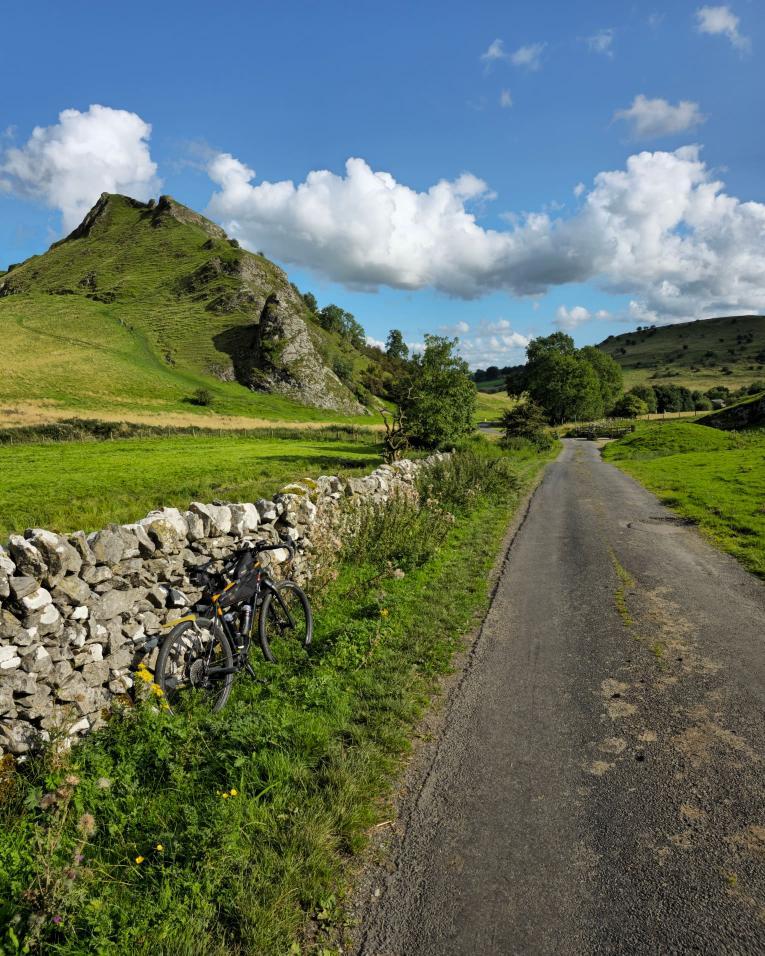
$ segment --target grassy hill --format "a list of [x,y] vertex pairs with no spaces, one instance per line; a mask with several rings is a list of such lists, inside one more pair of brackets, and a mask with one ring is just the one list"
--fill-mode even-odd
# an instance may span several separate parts
[[371,360],[317,324],[281,269],[262,257],[243,251],[217,226],[167,197],[146,205],[122,196],[105,195],[75,232],[42,255],[34,257],[0,275],[0,331],[3,343],[4,374],[0,378],[0,407],[34,406],[83,412],[112,410],[162,414],[200,412],[189,400],[198,388],[210,391],[216,414],[280,420],[318,421],[354,417],[364,421],[365,411],[349,388],[331,370],[338,356],[351,371],[350,387]]
[[716,428],[733,430],[765,427],[765,390],[719,411],[706,415],[700,419],[700,423]]
[[765,316],[735,316],[701,320],[661,327],[650,327],[608,338],[597,346],[621,364],[627,388],[642,382],[653,384],[676,384],[703,391],[716,385],[738,386],[765,378]]

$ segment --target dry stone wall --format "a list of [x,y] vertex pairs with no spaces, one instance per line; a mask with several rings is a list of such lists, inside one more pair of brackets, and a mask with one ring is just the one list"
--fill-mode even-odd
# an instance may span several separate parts
[[[111,698],[129,692],[133,685],[132,671],[155,645],[164,625],[200,597],[189,580],[189,572],[209,558],[222,562],[247,541],[291,539],[298,549],[291,569],[296,581],[305,582],[316,572],[321,542],[336,533],[347,507],[363,501],[383,501],[397,493],[413,493],[418,471],[444,456],[436,455],[421,461],[402,460],[359,478],[321,477],[288,485],[272,499],[248,503],[192,503],[187,512],[168,507],[154,512],[135,524],[111,526],[90,534],[79,531],[67,536],[36,528],[12,536],[0,552],[0,752],[22,756],[53,736],[72,739],[102,725]],[[276,566],[289,556],[285,548],[265,554]]]

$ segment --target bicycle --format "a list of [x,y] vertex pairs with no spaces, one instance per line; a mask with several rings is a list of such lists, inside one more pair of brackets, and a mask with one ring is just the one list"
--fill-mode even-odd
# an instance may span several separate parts
[[207,571],[212,560],[194,570],[190,576],[203,586],[203,593],[192,614],[177,620],[161,644],[155,668],[155,679],[170,707],[178,703],[187,691],[201,692],[214,711],[220,711],[229,697],[235,675],[244,670],[252,677],[256,675],[249,658],[256,618],[259,643],[265,659],[273,664],[276,660],[272,647],[274,639],[292,636],[307,650],[312,641],[313,621],[308,598],[299,586],[289,579],[276,582],[256,558],[264,551],[286,548],[293,558],[295,549],[290,541],[273,544],[261,543],[238,550],[218,574]]

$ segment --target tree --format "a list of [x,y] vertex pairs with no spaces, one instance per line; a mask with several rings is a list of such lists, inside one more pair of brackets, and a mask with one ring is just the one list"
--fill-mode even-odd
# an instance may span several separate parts
[[403,338],[402,332],[397,329],[391,329],[388,334],[386,341],[386,353],[390,358],[403,361],[407,359],[409,354],[409,350]]
[[366,336],[363,328],[353,315],[334,304],[329,304],[320,310],[317,315],[318,320],[322,327],[343,337],[355,348],[360,349],[365,345]]
[[507,393],[510,397],[520,397],[526,390],[526,366],[516,366],[508,367],[505,373],[505,386]]
[[648,413],[656,413],[657,409],[657,400],[655,391],[652,386],[645,384],[639,384],[634,386],[630,390],[630,394],[634,395],[646,403],[648,409]]
[[538,446],[546,446],[550,441],[546,431],[546,420],[544,409],[530,399],[516,404],[513,408],[506,411],[503,416],[501,422],[506,442],[516,439],[524,439],[533,443]]
[[610,410],[622,394],[623,390],[623,374],[621,368],[612,357],[594,346],[585,346],[577,353],[592,366],[598,378],[604,412]]
[[533,338],[527,347],[527,363],[530,365],[538,361],[545,356],[555,353],[567,355],[575,355],[576,349],[573,338],[564,332],[555,332],[548,336]]
[[592,364],[578,352],[571,337],[560,331],[547,336],[532,340],[527,349],[528,360],[523,375],[525,390],[533,401],[541,405],[551,422],[556,425],[569,420],[602,417],[604,409],[599,378]]
[[431,448],[449,445],[472,432],[476,395],[475,383],[471,380],[467,363],[454,352],[459,340],[425,334],[425,351],[414,356],[399,384],[399,408],[406,425],[406,433],[413,444],[419,447]]
[[306,292],[302,294],[302,298],[309,311],[315,315],[318,313],[318,303],[316,297],[310,292]]
[[613,413],[616,417],[631,418],[635,418],[648,413],[648,406],[646,402],[634,394],[628,393],[621,397],[614,407]]
[[690,390],[682,386],[672,385],[655,385],[654,390],[656,395],[657,409],[660,413],[667,412],[694,411],[694,402]]
[[383,455],[385,462],[389,464],[399,459],[409,446],[409,439],[406,431],[404,414],[399,406],[391,413],[381,406],[379,410],[383,420],[386,433],[383,443]]
[[556,332],[548,336],[535,338],[527,346],[527,365],[507,369],[505,384],[509,396],[520,396],[527,393],[533,401],[541,405],[551,422],[557,424],[570,420],[602,417],[618,398],[623,389],[621,369],[613,358],[594,347],[576,348],[572,337],[562,332]]

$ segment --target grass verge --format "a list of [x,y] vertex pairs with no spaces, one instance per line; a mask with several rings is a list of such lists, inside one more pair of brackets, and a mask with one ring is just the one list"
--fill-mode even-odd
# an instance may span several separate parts
[[[42,757],[18,768],[6,767],[0,787],[0,938],[7,952],[84,953],[248,954],[329,953],[326,930],[341,921],[348,858],[364,847],[370,827],[384,817],[385,797],[415,724],[464,636],[488,603],[488,577],[509,519],[545,460],[530,453],[503,458],[495,449],[484,469],[494,475],[485,493],[458,495],[453,476],[443,474],[427,486],[431,496],[443,488],[445,501],[426,504],[443,512],[456,501],[446,534],[433,535],[426,554],[412,549],[406,540],[380,542],[367,535],[362,549],[347,546],[338,578],[316,599],[316,638],[311,657],[273,666],[258,664],[260,682],[238,681],[228,708],[219,716],[193,712],[182,718],[144,704],[114,715],[107,726],[64,758]],[[391,556],[407,572],[396,575]]]
[[750,571],[765,579],[765,432],[759,430],[731,433],[685,422],[641,423],[633,434],[604,447],[603,457],[625,470],[658,496],[663,503],[681,515],[694,521],[712,542],[735,557]]

